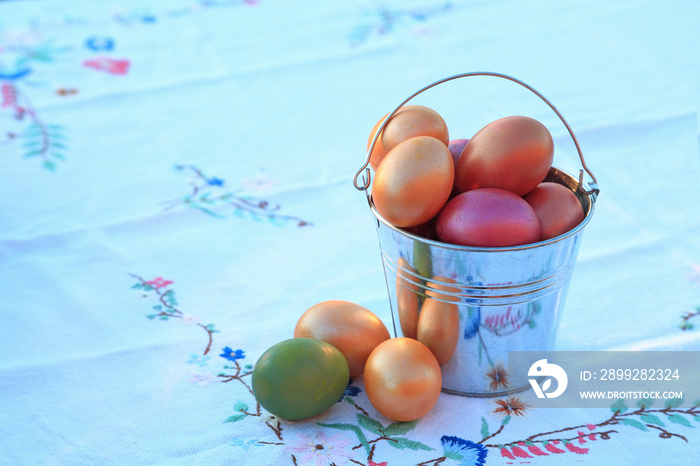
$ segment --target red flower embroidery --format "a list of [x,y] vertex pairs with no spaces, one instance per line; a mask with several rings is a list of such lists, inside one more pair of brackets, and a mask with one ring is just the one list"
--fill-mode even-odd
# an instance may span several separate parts
[[17,97],[15,88],[11,84],[7,83],[3,83],[0,89],[0,94],[3,98],[2,102],[1,107],[10,107],[14,108],[17,104]]
[[387,466],[388,463],[387,462],[375,463],[375,462],[370,460],[368,463],[368,466]]
[[553,453],[565,453],[565,450],[563,450],[555,446],[555,444],[559,443],[559,441],[551,441],[553,442],[545,444],[545,449],[550,452]]
[[512,446],[511,449],[512,452],[515,457],[524,458],[532,458],[532,456],[531,456],[521,448],[517,446]]
[[87,60],[82,63],[86,67],[108,72],[112,74],[126,75],[131,62],[125,59],[121,60],[117,60],[106,57],[98,57],[98,58]]
[[515,458],[506,447],[501,447],[500,452],[502,456],[511,459],[515,459]]
[[578,440],[580,444],[582,444],[586,442],[585,438],[584,440],[585,433],[579,430],[579,431],[576,432],[579,434]]
[[522,446],[526,446],[530,452],[531,453],[538,456],[548,456],[548,454],[543,451],[537,446],[531,443],[529,444],[523,443],[525,442],[520,442],[519,445]]
[[153,279],[145,282],[147,284],[152,286],[157,289],[163,288],[175,282],[168,280],[166,280],[161,277],[157,277]]
[[577,446],[576,446],[572,443],[568,443],[564,446],[570,451],[579,454],[587,454],[590,450],[586,448],[581,448]]

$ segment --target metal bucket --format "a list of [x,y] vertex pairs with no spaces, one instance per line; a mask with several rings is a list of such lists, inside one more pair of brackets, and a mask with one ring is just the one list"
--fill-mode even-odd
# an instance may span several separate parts
[[[394,335],[419,339],[429,338],[441,364],[444,392],[475,397],[502,396],[530,388],[526,368],[508,372],[508,351],[544,351],[553,349],[557,330],[585,226],[590,221],[599,191],[594,176],[587,168],[575,136],[562,116],[547,99],[525,83],[509,76],[490,72],[474,72],[452,76],[428,85],[407,98],[388,115],[369,147],[365,165],[358,170],[354,180],[355,187],[366,192],[368,202],[375,219],[391,309]],[[420,237],[390,224],[375,210],[370,191],[369,157],[381,131],[394,114],[413,97],[440,83],[469,76],[488,76],[507,79],[527,88],[547,103],[563,122],[575,143],[583,167],[592,180],[584,187],[582,170],[577,178],[555,167],[551,168],[545,180],[562,184],[575,193],[583,208],[585,218],[578,226],[563,235],[542,242],[512,247],[471,247],[448,244]],[[362,186],[357,182],[362,175],[364,179]],[[428,322],[429,330],[423,329],[424,322]]]

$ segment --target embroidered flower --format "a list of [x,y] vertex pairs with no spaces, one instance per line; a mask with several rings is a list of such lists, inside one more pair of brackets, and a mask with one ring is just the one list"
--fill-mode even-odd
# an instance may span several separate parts
[[98,57],[98,58],[87,60],[83,62],[83,66],[118,75],[126,75],[130,65],[130,61],[125,59],[114,59],[107,57]]
[[466,440],[453,436],[442,436],[441,441],[445,457],[457,461],[463,466],[479,466],[484,465],[488,451],[483,445]]
[[212,372],[204,373],[198,373],[194,371],[190,371],[190,376],[189,383],[195,383],[202,388],[206,388],[210,384],[216,382],[217,380],[216,376]]
[[[344,396],[355,397],[361,392],[360,388],[356,387],[357,386],[348,385],[345,390],[344,395]],[[349,382],[352,383],[352,381]]]
[[489,388],[493,391],[500,389],[508,388],[508,378],[507,371],[504,366],[502,362],[498,361],[494,366],[492,366],[486,374],[487,378],[490,379]]
[[90,49],[94,51],[110,51],[114,49],[115,43],[113,39],[108,37],[98,36],[92,36],[85,40],[85,46]]
[[194,323],[199,323],[200,319],[199,317],[186,314],[182,316],[182,323],[189,326],[190,325]]
[[319,431],[313,435],[301,434],[287,445],[287,450],[290,451],[301,465],[326,466],[345,463],[347,459],[352,457],[351,449],[349,448],[352,444],[352,440],[339,434],[328,435]]
[[370,460],[368,463],[368,466],[387,466],[388,462],[375,463],[375,462]]
[[497,400],[496,399],[495,403],[500,406],[494,410],[494,414],[501,414],[505,416],[511,415],[520,416],[524,415],[528,407],[528,405],[521,401],[519,398],[509,397],[509,398]]
[[24,67],[8,72],[0,72],[0,80],[11,81],[18,80],[25,77],[31,73],[32,69],[28,67]]
[[146,284],[150,285],[156,289],[160,289],[166,287],[175,282],[168,280],[166,280],[161,277],[157,277],[151,280],[147,281],[146,280]]
[[239,359],[244,359],[245,357],[244,351],[240,349],[233,350],[229,347],[225,347],[222,349],[223,353],[219,356],[231,361],[235,361]]
[[207,365],[207,361],[211,358],[208,356],[199,355],[195,354],[191,354],[190,359],[186,362],[189,364],[194,364],[200,367],[203,367]]
[[206,183],[210,186],[223,186],[224,184],[224,180],[216,177],[212,177],[214,178],[208,178],[206,179]]

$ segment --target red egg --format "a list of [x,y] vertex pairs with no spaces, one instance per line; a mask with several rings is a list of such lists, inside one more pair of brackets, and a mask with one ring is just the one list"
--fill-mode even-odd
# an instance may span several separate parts
[[460,155],[455,172],[455,184],[458,190],[462,192],[478,188],[498,188],[510,191],[520,196],[524,196],[544,180],[552,164],[554,147],[551,135],[545,126],[532,118],[521,116],[510,116],[495,121],[485,126],[472,137]]
[[378,167],[372,183],[372,197],[376,209],[385,220],[397,227],[410,227],[425,223],[437,214],[445,204],[451,193],[454,181],[454,165],[448,147],[439,140],[429,136],[417,136],[400,143],[389,152]]
[[450,200],[438,215],[436,225],[437,235],[441,241],[452,244],[481,247],[503,247],[527,244],[539,241],[541,232],[540,222],[532,207],[521,197],[506,190],[495,188],[481,188],[464,192]]
[[523,198],[531,205],[541,223],[541,240],[549,239],[565,233],[580,224],[585,217],[582,206],[575,194],[565,186],[555,182],[543,182]]

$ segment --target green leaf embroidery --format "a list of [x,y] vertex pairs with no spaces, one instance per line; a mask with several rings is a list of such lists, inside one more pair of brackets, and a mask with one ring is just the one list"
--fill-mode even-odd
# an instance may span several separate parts
[[413,429],[417,425],[418,421],[416,419],[415,421],[405,422],[396,422],[391,424],[383,429],[385,435],[388,436],[404,435]]
[[384,427],[382,424],[366,415],[361,414],[357,414],[357,419],[360,426],[369,431],[375,434],[382,436],[384,435]]
[[47,160],[45,160],[42,164],[43,167],[50,171],[55,171],[56,167],[55,163],[51,161]]
[[247,412],[248,408],[249,408],[247,404],[239,400],[235,403],[234,408],[235,411]]
[[671,398],[666,400],[665,405],[666,408],[674,408],[680,406],[683,402],[683,398]]
[[319,426],[331,428],[344,431],[350,431],[355,433],[358,439],[363,446],[367,455],[371,454],[370,453],[370,447],[366,438],[360,427],[351,424],[339,423],[329,424],[321,423],[317,423]]
[[508,415],[502,420],[501,424],[504,426],[507,425],[510,421],[512,416]]
[[146,317],[151,320],[155,319],[158,316],[155,314],[150,314],[152,315],[147,315]]
[[648,423],[657,425],[661,426],[665,426],[665,425],[656,415],[647,413],[640,416],[640,418],[644,421]]
[[238,415],[234,415],[227,418],[224,422],[225,423],[237,422],[237,421],[241,420],[247,416],[244,414],[236,414]]
[[631,426],[644,431],[648,431],[647,427],[642,423],[639,421],[634,419],[624,418],[619,420],[621,423]]
[[481,428],[481,432],[482,438],[487,438],[490,434],[490,432],[488,424],[484,417],[482,417],[481,420],[482,423]]
[[646,409],[650,408],[653,404],[655,399],[651,398],[644,398],[639,400],[636,404],[637,406],[641,408],[642,406]]
[[388,444],[395,448],[399,449],[403,449],[407,448],[411,450],[419,450],[430,451],[434,450],[434,449],[420,442],[407,439],[402,437],[393,438],[388,441]]
[[629,409],[622,399],[618,399],[610,408],[613,413],[618,412],[618,410],[621,415]]
[[668,420],[674,423],[694,428],[694,426],[685,417],[678,414],[669,414],[668,416]]

